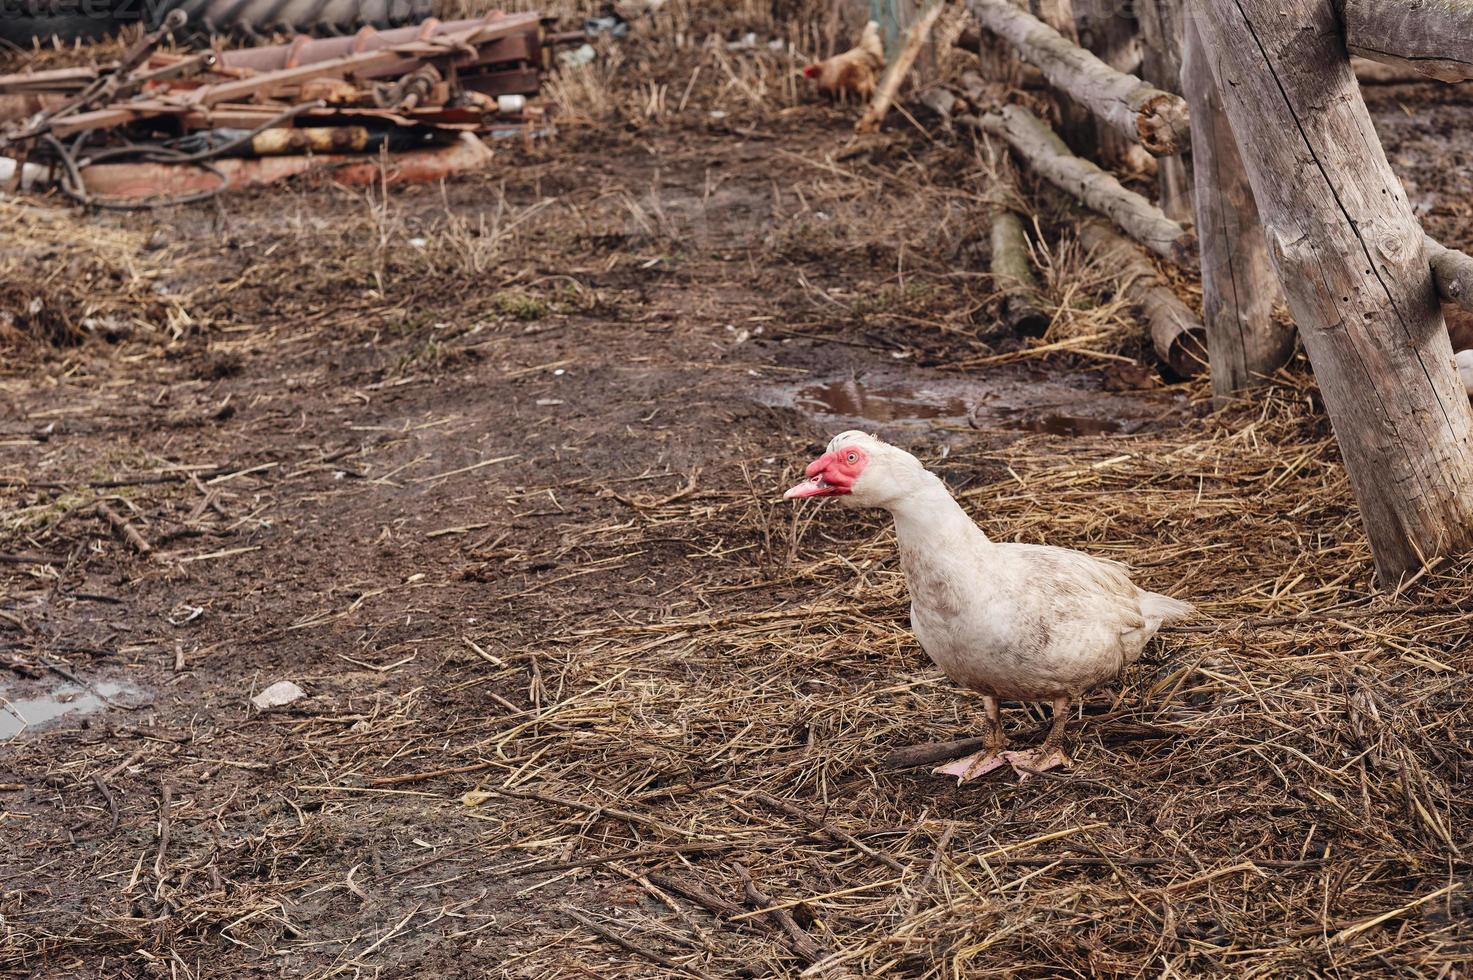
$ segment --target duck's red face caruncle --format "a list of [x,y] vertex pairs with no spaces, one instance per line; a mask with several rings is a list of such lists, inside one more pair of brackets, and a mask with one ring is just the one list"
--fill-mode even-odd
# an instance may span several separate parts
[[853,445],[840,447],[824,454],[809,464],[805,472],[808,479],[785,492],[785,499],[822,496],[838,496],[850,494],[854,484],[868,464],[868,458],[863,449]]

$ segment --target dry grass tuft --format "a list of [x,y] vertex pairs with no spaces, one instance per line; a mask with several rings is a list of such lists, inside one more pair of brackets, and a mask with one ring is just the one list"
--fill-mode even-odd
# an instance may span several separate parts
[[194,324],[185,299],[167,291],[168,255],[150,247],[149,235],[102,223],[79,223],[71,211],[0,198],[0,238],[9,243],[0,254],[0,348],[24,348],[36,345],[73,346],[94,335],[114,339],[138,335],[161,340],[177,339]]

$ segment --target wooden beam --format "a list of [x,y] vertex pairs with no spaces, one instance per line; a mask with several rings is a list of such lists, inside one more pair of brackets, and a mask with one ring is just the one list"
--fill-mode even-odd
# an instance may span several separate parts
[[1180,224],[1170,219],[1146,198],[1126,188],[1115,178],[1091,162],[1075,155],[1045,123],[1023,107],[1014,105],[979,118],[969,116],[959,117],[958,122],[978,128],[1007,141],[1018,156],[1032,169],[1051,183],[1109,219],[1131,237],[1154,253],[1183,266],[1194,264],[1196,252],[1195,236]]
[[968,8],[985,28],[1013,43],[1023,58],[1040,69],[1053,85],[1087,108],[1097,118],[1157,155],[1178,153],[1190,137],[1186,103],[1181,98],[1142,82],[1138,77],[1115,70],[1044,23],[1003,0],[968,0]]
[[1445,82],[1456,82],[1473,79],[1473,0],[1341,0],[1347,48],[1353,54]]
[[1429,237],[1424,237],[1424,245],[1439,295],[1443,302],[1455,305],[1473,313],[1473,257],[1458,250],[1448,248]]
[[1191,110],[1196,223],[1200,251],[1203,306],[1214,398],[1222,406],[1235,392],[1262,384],[1292,357],[1297,337],[1293,326],[1275,322],[1271,314],[1281,292],[1269,254],[1252,189],[1229,124],[1205,50],[1194,22],[1188,22],[1181,78]]
[[1117,273],[1121,279],[1120,291],[1129,301],[1148,327],[1154,348],[1162,361],[1181,377],[1194,377],[1207,367],[1206,330],[1199,319],[1162,279],[1159,272],[1141,247],[1118,234],[1103,221],[1091,219],[1080,228],[1080,241],[1102,266]]
[[1349,62],[1333,0],[1193,0],[1191,7],[1259,206],[1270,253],[1311,362],[1344,459],[1382,584],[1393,585],[1432,558],[1465,550],[1473,540],[1473,411],[1457,375],[1420,226],[1382,148]]

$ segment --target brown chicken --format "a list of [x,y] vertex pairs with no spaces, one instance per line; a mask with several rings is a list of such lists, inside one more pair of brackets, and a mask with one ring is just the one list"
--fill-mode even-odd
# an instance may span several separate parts
[[843,99],[853,96],[864,102],[873,95],[879,76],[885,65],[883,46],[881,42],[878,23],[871,21],[865,27],[859,43],[856,47],[825,60],[808,65],[802,70],[805,77],[815,79],[820,92],[832,97]]

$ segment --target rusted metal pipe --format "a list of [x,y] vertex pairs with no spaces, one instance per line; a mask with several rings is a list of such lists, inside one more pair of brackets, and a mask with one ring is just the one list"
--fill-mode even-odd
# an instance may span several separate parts
[[[431,182],[454,175],[486,168],[493,157],[492,151],[474,134],[466,133],[447,147],[392,154],[381,162],[378,156],[341,154],[274,156],[245,159],[217,159],[211,164],[227,178],[230,189],[263,185],[313,172],[321,172],[336,184],[353,185],[380,183]],[[207,171],[176,165],[148,163],[103,164],[82,168],[87,193],[94,198],[133,200],[207,192],[220,186],[220,177]]]
[[540,33],[540,22],[537,14],[501,15],[493,13],[481,18],[443,22],[432,19],[413,26],[382,31],[365,28],[352,37],[309,40],[298,39],[288,44],[223,51],[219,52],[220,62],[226,67],[263,72],[307,65],[360,53],[421,41],[430,42],[441,36],[465,33],[479,26],[507,29],[508,35],[522,30]]

